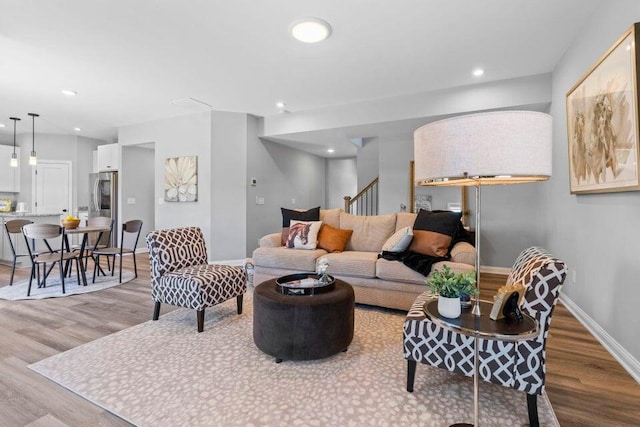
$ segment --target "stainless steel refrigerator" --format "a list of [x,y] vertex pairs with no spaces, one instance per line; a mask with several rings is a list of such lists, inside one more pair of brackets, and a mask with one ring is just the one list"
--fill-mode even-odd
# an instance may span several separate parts
[[118,214],[118,172],[102,172],[100,173],[94,173],[90,174],[90,187],[89,218],[101,216],[113,218],[113,231],[110,238],[110,246],[117,246]]

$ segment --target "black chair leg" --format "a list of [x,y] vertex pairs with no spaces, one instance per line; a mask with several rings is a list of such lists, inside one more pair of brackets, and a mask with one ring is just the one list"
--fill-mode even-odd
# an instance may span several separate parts
[[17,257],[14,257],[13,259],[11,272],[9,285],[12,286],[14,278],[14,276],[16,265]]
[[134,248],[133,256],[134,270],[135,278],[137,278],[138,277],[137,272],[137,266],[136,259],[135,250]]
[[34,280],[35,270],[35,264],[32,264],[31,274],[30,276],[29,283],[28,287],[27,296],[30,296],[30,294],[33,278]]
[[204,316],[205,310],[203,309],[199,310],[197,310],[197,328],[199,333],[202,332],[203,332],[204,320]]
[[100,256],[101,255],[96,255],[94,259],[94,267],[93,272],[92,283],[95,283],[97,268],[99,268]]
[[160,302],[155,302],[154,311],[152,320],[156,321],[157,320],[158,320],[160,312],[161,304]]
[[[122,283],[122,269],[123,257],[122,255],[118,258],[120,258],[119,267],[119,283]],[[114,264],[115,262],[115,256],[114,258]]]
[[529,420],[530,427],[539,427],[539,423],[537,405],[537,394],[527,394],[527,401]]
[[409,392],[413,392],[415,375],[417,362],[412,360],[407,360],[407,391]]
[[65,270],[63,265],[61,261],[59,264],[60,273],[60,277],[62,286],[62,294],[65,294],[65,284],[64,280],[65,276]]
[[243,294],[237,296],[237,314],[242,314],[243,304]]

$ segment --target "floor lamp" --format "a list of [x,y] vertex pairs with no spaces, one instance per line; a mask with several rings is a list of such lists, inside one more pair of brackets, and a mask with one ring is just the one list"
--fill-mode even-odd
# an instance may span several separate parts
[[421,127],[414,132],[415,185],[432,186],[474,186],[476,190],[475,241],[476,253],[476,281],[478,288],[473,314],[480,316],[479,296],[480,282],[480,263],[481,187],[485,185],[516,184],[547,180],[551,176],[552,162],[552,120],[549,114],[530,111],[498,111],[458,116],[434,122]]

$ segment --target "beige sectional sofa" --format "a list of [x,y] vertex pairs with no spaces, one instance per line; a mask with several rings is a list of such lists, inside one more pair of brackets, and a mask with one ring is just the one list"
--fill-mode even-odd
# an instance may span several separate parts
[[[402,262],[378,258],[384,244],[394,232],[408,226],[413,226],[417,214],[406,213],[372,216],[357,216],[345,213],[340,209],[320,210],[320,220],[334,228],[351,229],[353,233],[343,252],[329,253],[322,249],[308,250],[291,249],[281,246],[281,233],[275,233],[264,236],[260,241],[259,246],[253,253],[254,275],[254,285],[270,279],[294,273],[315,271],[318,258],[324,257],[329,260],[328,273],[351,284],[354,288],[356,301],[358,303],[404,310],[409,310],[416,297],[429,288],[425,283],[428,278],[406,266]],[[451,249],[451,260],[434,263],[432,270],[441,270],[445,264],[456,272],[471,272],[475,270],[475,249],[470,243],[459,242]]]

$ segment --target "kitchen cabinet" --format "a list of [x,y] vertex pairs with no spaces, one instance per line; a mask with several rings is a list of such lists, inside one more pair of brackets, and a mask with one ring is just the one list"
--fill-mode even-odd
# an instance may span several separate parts
[[[13,150],[13,146],[0,145],[0,193],[16,193],[20,192],[20,165],[14,168],[9,165]],[[18,156],[20,160],[20,148],[16,146],[16,152]]]
[[119,168],[119,150],[118,144],[107,144],[105,145],[101,145],[97,147],[97,153],[98,169],[100,172],[107,171],[117,171]]

